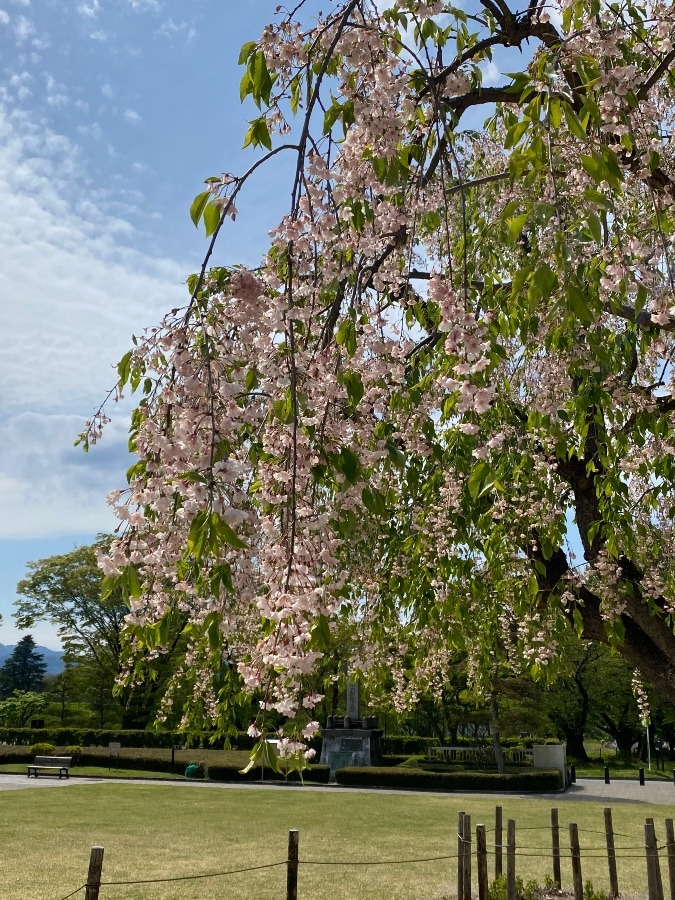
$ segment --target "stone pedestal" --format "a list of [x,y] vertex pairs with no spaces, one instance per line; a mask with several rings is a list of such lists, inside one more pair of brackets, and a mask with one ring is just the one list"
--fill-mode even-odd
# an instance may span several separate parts
[[[382,761],[381,739],[384,732],[377,727],[376,718],[352,721],[349,717],[343,719],[330,717],[327,728],[323,729],[322,740],[321,763],[330,766],[330,779],[333,780],[336,769],[354,766],[367,766],[380,765]],[[365,724],[370,727],[361,727]]]

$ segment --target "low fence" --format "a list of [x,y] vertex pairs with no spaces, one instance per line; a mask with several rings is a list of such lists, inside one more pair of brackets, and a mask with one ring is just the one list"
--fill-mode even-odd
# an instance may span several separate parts
[[[492,747],[433,746],[428,748],[428,759],[439,759],[447,763],[457,763],[497,768],[495,752]],[[509,765],[533,765],[533,753],[532,749],[512,748],[502,748],[505,763]]]
[[[546,859],[550,865],[550,882],[559,890],[563,888],[561,873],[561,859],[565,857],[571,861],[572,885],[575,900],[584,900],[583,858],[606,857],[610,897],[619,898],[620,890],[617,860],[643,858],[646,866],[649,900],[665,900],[661,862],[666,864],[670,900],[675,900],[675,837],[673,819],[665,819],[665,842],[658,843],[653,818],[646,818],[644,826],[644,844],[632,846],[617,845],[616,838],[628,837],[614,831],[611,808],[604,809],[604,829],[600,831],[582,830],[574,822],[568,825],[569,846],[563,842],[564,831],[559,824],[559,811],[555,807],[550,810],[550,846],[518,848],[517,837],[520,831],[544,831],[539,827],[517,829],[515,820],[509,818],[504,829],[502,806],[496,806],[494,827],[489,829],[483,824],[478,824],[472,833],[471,816],[463,811],[458,814],[457,852],[449,855],[391,860],[356,861],[303,859],[299,853],[299,830],[289,830],[287,858],[251,867],[154,879],[134,879],[122,881],[104,881],[102,876],[104,847],[92,847],[86,883],[60,900],[69,900],[84,891],[85,900],[114,900],[114,888],[127,885],[144,885],[183,882],[225,877],[269,869],[286,867],[286,900],[298,900],[298,878],[301,868],[310,866],[337,867],[341,870],[351,867],[404,866],[422,863],[455,861],[457,876],[456,900],[489,900],[489,857],[493,860],[494,879],[505,877],[506,900],[516,900],[517,861],[519,857]],[[604,835],[604,847],[581,851],[579,834]],[[472,876],[473,862],[477,868]]]

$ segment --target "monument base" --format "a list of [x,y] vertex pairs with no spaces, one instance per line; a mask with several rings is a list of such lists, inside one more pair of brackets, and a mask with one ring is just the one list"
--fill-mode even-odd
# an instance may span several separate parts
[[382,754],[381,741],[383,730],[376,728],[324,728],[322,735],[322,746],[320,762],[330,767],[330,779],[333,780],[336,769],[354,766],[367,766],[382,765]]

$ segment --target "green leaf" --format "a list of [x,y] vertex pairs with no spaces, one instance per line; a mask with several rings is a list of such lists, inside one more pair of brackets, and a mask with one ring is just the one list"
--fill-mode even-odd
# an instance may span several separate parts
[[347,391],[350,403],[353,408],[356,408],[364,395],[364,388],[360,373],[350,370],[342,374],[342,380]]
[[352,450],[346,447],[342,447],[339,455],[336,461],[335,466],[345,477],[350,484],[354,484],[358,479],[360,471],[360,462],[358,457],[354,454]]
[[265,56],[262,51],[256,50],[249,56],[247,69],[251,82],[252,87],[251,92],[255,103],[260,107],[262,102],[269,107],[271,92],[274,82],[268,70]]
[[190,207],[190,216],[196,228],[197,227],[207,205],[209,200],[212,195],[210,191],[204,191],[195,197]]
[[331,647],[331,636],[329,619],[323,614],[319,614],[313,623],[310,630],[311,635],[312,647],[320,651],[328,651]]
[[243,145],[244,148],[250,145],[255,146],[263,146],[268,149],[272,149],[271,139],[266,119],[264,115],[250,122],[250,126],[246,133]]
[[353,319],[345,319],[338,329],[336,336],[336,341],[338,345],[344,346],[350,358],[356,353],[356,327]]
[[204,217],[205,231],[207,237],[213,234],[217,228],[221,220],[222,212],[220,205],[211,202],[206,208],[204,212]]
[[245,64],[248,59],[257,47],[257,41],[248,41],[241,45],[238,61],[238,64],[241,65]]
[[224,521],[216,512],[211,514],[211,523],[219,539],[225,542],[235,549],[245,549],[248,545],[240,538],[227,522]]
[[588,303],[587,298],[579,287],[572,283],[568,283],[566,291],[568,304],[570,309],[581,322],[586,325],[590,324],[593,320],[593,315]]
[[208,527],[207,518],[207,513],[204,511],[200,511],[193,520],[190,527],[187,543],[187,551],[194,557],[196,561],[199,561],[203,555],[207,540],[207,531]]
[[469,492],[473,500],[476,501],[495,486],[496,476],[491,466],[483,460],[476,464],[472,470],[468,480],[468,486]]
[[275,772],[279,772],[278,758],[274,748],[263,736],[252,749],[249,762],[245,768],[240,770],[241,774],[246,774],[255,767],[266,767],[271,769]]
[[133,354],[133,351],[128,351],[121,359],[117,366],[117,370],[119,378],[119,384],[122,386],[128,382],[131,366],[131,362]]
[[599,218],[595,213],[589,212],[587,218],[589,229],[594,241],[598,244],[602,244],[603,239],[602,232],[602,226]]
[[507,219],[508,238],[511,243],[515,243],[519,238],[522,233],[525,224],[530,214],[526,212],[517,216]]
[[382,492],[375,488],[364,488],[362,492],[362,500],[366,509],[374,515],[380,517],[384,517],[387,512],[386,500]]

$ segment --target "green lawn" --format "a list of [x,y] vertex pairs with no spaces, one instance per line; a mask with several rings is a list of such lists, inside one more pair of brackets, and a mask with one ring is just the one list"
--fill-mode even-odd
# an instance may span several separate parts
[[[93,782],[51,789],[37,788],[2,792],[0,824],[3,864],[0,868],[0,897],[7,900],[60,900],[85,881],[90,847],[98,843],[105,848],[104,882],[208,873],[284,861],[289,828],[300,829],[300,861],[329,861],[335,865],[302,865],[300,871],[299,900],[437,900],[454,892],[456,862],[452,859],[401,865],[356,866],[352,863],[437,857],[456,853],[456,818],[460,808],[472,814],[472,823],[494,824],[495,799],[483,795],[441,796],[346,792],[338,789],[320,792],[305,788],[217,788],[207,786],[106,784]],[[99,900],[281,900],[285,895],[285,866],[230,877],[179,882],[152,886],[103,886]],[[519,849],[518,875],[542,882],[551,869],[548,854],[551,801],[535,799],[501,799],[505,817],[517,820]],[[603,827],[602,804],[559,800],[563,836],[570,821],[576,821],[581,832],[583,876],[599,888],[607,888],[606,863],[598,851],[603,845]],[[613,808],[617,848],[641,848],[645,817],[654,817],[659,837],[663,841],[663,818],[675,815],[675,807],[617,803]],[[646,893],[643,859],[639,850],[619,850],[619,885],[623,893]],[[564,861],[563,880],[572,883],[568,864]]]

